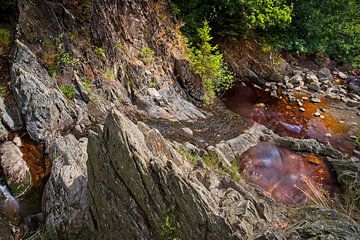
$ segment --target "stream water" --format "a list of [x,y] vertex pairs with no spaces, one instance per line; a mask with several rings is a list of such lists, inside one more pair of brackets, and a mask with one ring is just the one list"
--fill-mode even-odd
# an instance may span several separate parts
[[[324,143],[329,143],[335,148],[347,154],[351,154],[355,148],[354,140],[350,138],[348,134],[349,126],[339,122],[329,111],[330,101],[324,98],[320,104],[313,104],[308,100],[304,102],[305,112],[301,112],[295,103],[291,103],[285,98],[280,99],[272,97],[259,88],[240,85],[236,85],[226,93],[223,100],[228,109],[243,116],[247,117],[250,125],[257,122],[266,126],[281,136],[288,136],[298,138],[312,138]],[[280,202],[286,204],[302,204],[316,195],[323,195],[322,188],[331,194],[340,193],[340,187],[337,181],[336,174],[329,163],[321,157],[308,153],[299,154],[273,144],[263,142],[245,152],[239,161],[240,172],[250,181],[261,187],[270,195]],[[314,116],[314,113],[319,111],[322,108],[322,118]],[[299,94],[297,98],[304,96]]]
[[[0,184],[0,190],[4,198],[2,202],[2,211],[5,216],[0,216],[0,239],[7,239],[10,234],[11,230],[9,227],[9,223],[12,225],[18,225],[20,240],[24,233],[22,228],[21,224],[24,219],[36,214],[41,213],[41,202],[43,191],[43,189],[51,167],[50,161],[45,152],[44,144],[34,142],[29,138],[27,134],[19,134],[21,137],[21,142],[20,149],[23,155],[23,157],[29,167],[32,179],[32,184],[30,189],[23,194],[16,196],[12,194],[4,181]],[[8,139],[11,140],[18,134],[12,134]]]

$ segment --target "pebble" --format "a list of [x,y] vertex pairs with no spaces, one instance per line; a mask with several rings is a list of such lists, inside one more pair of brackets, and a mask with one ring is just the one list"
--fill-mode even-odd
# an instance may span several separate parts
[[308,100],[309,98],[304,96],[303,98],[302,96],[302,100]]
[[318,112],[316,112],[315,111],[314,116],[319,117],[322,115]]
[[347,79],[347,75],[342,72],[339,72],[338,74],[339,78],[343,79]]
[[320,103],[321,101],[321,100],[315,97],[312,97],[310,101],[313,103]]
[[350,138],[353,139],[357,139],[357,136],[353,135],[351,135]]
[[324,115],[320,115],[321,120],[322,119],[325,119],[325,116]]
[[322,112],[326,112],[327,110],[323,108],[318,109]]
[[302,112],[305,112],[305,108],[301,107],[298,109]]
[[330,133],[326,133],[325,136],[330,137],[332,137],[332,134]]
[[286,83],[286,88],[291,89],[295,88],[294,87],[293,84],[289,83]]
[[298,106],[298,107],[302,107],[303,105],[302,101],[298,99],[297,98],[296,102]]

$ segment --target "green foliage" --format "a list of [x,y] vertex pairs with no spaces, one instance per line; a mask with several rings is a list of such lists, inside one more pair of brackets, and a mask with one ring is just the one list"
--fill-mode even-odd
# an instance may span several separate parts
[[110,80],[114,80],[115,78],[115,74],[113,70],[107,70],[105,73],[105,78],[109,79]]
[[90,93],[92,86],[92,85],[87,77],[86,79],[85,77],[83,84],[84,89],[89,93]]
[[181,11],[177,4],[173,3],[171,3],[170,6],[170,10],[173,14],[178,15]]
[[116,47],[114,48],[121,50],[119,49],[123,49],[124,46],[123,45],[121,42],[122,41],[117,41],[114,47]]
[[155,61],[155,56],[154,58],[155,53],[154,50],[153,50],[149,48],[145,47],[146,48],[141,48],[140,51],[139,57],[141,58],[144,63],[150,63]]
[[181,10],[180,16],[186,23],[185,32],[190,39],[194,40],[192,37],[196,35],[195,29],[199,28],[203,19],[209,19],[213,28],[218,34],[222,35],[245,36],[250,30],[277,27],[282,28],[287,26],[291,21],[291,16],[292,6],[287,4],[287,0],[253,0],[249,1],[241,0],[219,0],[215,1],[211,0],[176,0],[174,1]]
[[61,64],[68,65],[72,65],[76,62],[74,58],[72,57],[70,53],[66,52],[62,52],[59,56],[59,58],[58,62]]
[[200,42],[197,48],[195,47],[192,48],[192,54],[190,54],[190,65],[193,71],[200,75],[202,80],[205,91],[204,102],[209,105],[213,104],[217,93],[227,89],[232,85],[234,76],[228,69],[223,59],[223,55],[218,52],[218,45],[212,46],[209,42],[213,39],[210,35],[211,28],[209,26],[207,21],[203,21],[203,27],[198,29],[198,35]]
[[324,53],[329,55],[340,63],[345,63],[355,66],[360,66],[360,2],[353,0],[345,0],[341,1],[331,0],[291,0],[294,7],[292,24],[286,30],[281,32],[277,31],[266,31],[262,34],[265,41],[279,48],[284,48],[298,54],[306,53],[314,55],[320,53]]
[[4,97],[7,91],[7,87],[1,84],[0,85],[0,97]]
[[75,95],[75,90],[73,86],[71,85],[62,85],[60,88],[61,92],[70,100],[74,99]]
[[104,59],[106,59],[106,54],[104,49],[102,48],[95,48],[95,52],[101,57]]
[[161,223],[160,227],[161,229],[160,236],[162,240],[180,240],[180,238],[176,236],[176,220],[170,209],[166,209],[165,212],[162,223]]
[[184,149],[180,149],[179,148],[178,153],[190,162],[195,165],[195,163],[196,165],[201,158],[196,154],[193,154]]
[[9,48],[11,43],[11,34],[9,30],[0,27],[0,55],[5,53]]
[[69,33],[69,39],[73,42],[75,42],[77,39],[77,33],[76,32],[73,32]]

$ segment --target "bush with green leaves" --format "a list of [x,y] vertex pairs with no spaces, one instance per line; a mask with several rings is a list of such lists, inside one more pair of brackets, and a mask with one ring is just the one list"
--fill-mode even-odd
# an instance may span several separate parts
[[143,48],[141,48],[140,51],[139,57],[141,58],[143,62],[148,63],[154,62],[155,60],[155,56],[154,58],[155,52],[151,48],[145,47]]
[[0,27],[0,54],[2,54],[6,52],[9,48],[11,43],[11,34],[9,30]]
[[59,56],[59,58],[58,62],[65,65],[73,65],[76,61],[72,56],[70,53],[66,52],[62,52]]
[[249,1],[241,0],[189,0],[175,0],[174,2],[180,10],[178,15],[187,23],[184,29],[187,36],[193,41],[196,34],[196,29],[200,27],[203,20],[208,19],[213,29],[220,35],[244,36],[250,31],[257,29],[262,29],[275,27],[282,28],[290,24],[291,20],[291,16],[292,6],[288,4],[286,0],[253,0]]
[[313,54],[324,53],[329,55],[340,63],[345,63],[355,66],[360,66],[360,2],[355,0],[345,0],[341,1],[333,0],[291,0],[294,6],[292,23],[290,27],[280,35],[277,31],[271,35],[281,36],[274,39],[277,43],[281,43],[283,48],[300,54],[305,53]]
[[75,95],[75,91],[74,86],[70,85],[62,85],[60,88],[61,92],[70,100],[74,99]]
[[95,52],[101,57],[104,59],[106,59],[106,53],[104,49],[99,47],[97,47],[96,49],[95,47]]
[[218,52],[218,45],[212,46],[210,42],[212,38],[210,34],[211,29],[209,26],[207,21],[204,21],[202,27],[198,29],[198,35],[200,42],[197,47],[193,47],[190,56],[190,66],[193,71],[200,75],[205,91],[204,102],[209,105],[213,104],[217,93],[218,93],[227,89],[232,85],[234,76],[229,70],[223,59],[223,55]]

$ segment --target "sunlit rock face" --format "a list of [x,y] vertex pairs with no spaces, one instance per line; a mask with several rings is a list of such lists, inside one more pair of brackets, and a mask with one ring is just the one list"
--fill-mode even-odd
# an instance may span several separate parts
[[270,143],[261,142],[243,154],[239,162],[240,170],[249,180],[262,188],[275,199],[280,202],[286,204],[304,204],[308,199],[313,197],[317,190],[322,188],[332,193],[339,192],[339,186],[334,172],[327,163],[320,158],[312,154],[305,153],[301,154],[294,153],[286,149]]

